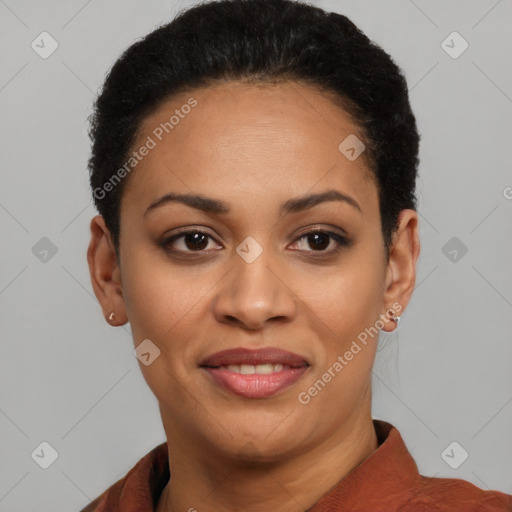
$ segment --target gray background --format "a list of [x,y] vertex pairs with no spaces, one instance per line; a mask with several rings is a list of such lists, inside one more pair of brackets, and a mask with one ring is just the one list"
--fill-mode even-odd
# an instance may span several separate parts
[[[0,59],[1,157],[0,221],[3,251],[0,272],[0,512],[51,512],[78,510],[128,471],[150,449],[165,440],[156,400],[141,376],[128,325],[114,329],[106,323],[92,291],[86,260],[90,219],[96,213],[91,203],[86,166],[89,150],[86,120],[97,90],[110,66],[125,48],[194,1],[46,1],[0,0]],[[512,493],[512,183],[510,148],[512,117],[512,2],[508,0],[463,0],[315,1],[318,6],[345,14],[395,58],[405,72],[422,139],[420,176],[418,187],[421,243],[416,290],[396,333],[383,336],[374,372],[374,417],[390,421],[400,430],[423,475],[464,478],[481,487]],[[30,46],[42,31],[48,31],[60,46],[48,59],[42,59]],[[455,30],[469,43],[469,48],[455,60],[442,49],[441,42]],[[453,470],[440,455],[455,440],[469,453],[468,460]],[[59,458],[44,470],[30,456],[44,440],[54,447]],[[41,261],[42,237],[48,237],[58,250]]]

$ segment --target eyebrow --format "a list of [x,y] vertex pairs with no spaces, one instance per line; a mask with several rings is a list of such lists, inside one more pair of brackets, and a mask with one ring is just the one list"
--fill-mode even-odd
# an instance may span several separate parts
[[[184,194],[168,193],[158,199],[149,205],[143,216],[145,216],[151,211],[170,203],[177,202],[210,214],[228,214],[232,211],[228,205],[219,200],[196,194]],[[337,190],[332,189],[321,193],[307,195],[290,199],[281,204],[280,213],[297,213],[311,208],[321,203],[331,201],[336,201],[343,202],[350,205],[362,213],[362,209],[355,199]]]

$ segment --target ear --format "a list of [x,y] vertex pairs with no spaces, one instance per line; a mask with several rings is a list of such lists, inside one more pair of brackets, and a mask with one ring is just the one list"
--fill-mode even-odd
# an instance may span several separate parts
[[[403,313],[409,301],[415,286],[416,276],[416,264],[420,250],[420,244],[418,228],[418,215],[416,211],[411,209],[405,209],[400,212],[399,219],[399,228],[394,234],[391,246],[389,260],[387,268],[385,290],[383,302],[386,308],[385,315],[388,310],[387,319],[391,314],[392,309],[397,316]],[[386,321],[383,330],[390,332],[396,328],[396,323],[392,320]]]
[[110,233],[105,223],[104,219],[101,215],[97,215],[92,219],[90,224],[91,238],[87,253],[87,258],[93,290],[102,307],[104,316],[107,320],[112,311],[116,316],[109,323],[116,326],[122,325],[128,322],[124,300],[122,293],[121,272]]

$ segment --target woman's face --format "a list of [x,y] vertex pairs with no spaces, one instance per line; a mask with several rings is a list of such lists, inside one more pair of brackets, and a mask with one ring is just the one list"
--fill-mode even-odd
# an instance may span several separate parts
[[[208,450],[230,455],[258,456],[266,460],[279,459],[332,440],[370,418],[370,378],[378,338],[374,328],[392,331],[397,325],[384,314],[392,307],[397,315],[405,308],[414,284],[414,264],[417,256],[415,212],[404,209],[398,246],[387,264],[381,231],[377,186],[353,141],[362,135],[349,117],[315,89],[295,82],[263,87],[233,82],[174,96],[144,120],[133,148],[139,157],[121,203],[120,268],[110,259],[111,280],[98,295],[106,312],[114,310],[120,323],[129,319],[136,348],[144,341],[145,362],[139,363],[145,379],[158,400],[166,434],[201,454]],[[293,361],[274,351],[270,360],[241,359],[240,354],[206,360],[220,351],[239,349],[275,348],[295,354]],[[209,202],[195,200],[196,208],[178,201],[158,201],[168,193],[200,196]],[[303,200],[329,191],[328,201]],[[289,364],[285,366],[249,365],[251,361]],[[216,211],[207,211],[199,206],[215,206]]]

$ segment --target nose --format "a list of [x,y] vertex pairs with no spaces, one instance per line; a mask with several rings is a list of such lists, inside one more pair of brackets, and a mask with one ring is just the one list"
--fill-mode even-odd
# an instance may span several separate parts
[[286,282],[286,276],[280,269],[276,261],[269,257],[268,252],[264,250],[255,260],[249,263],[237,254],[233,255],[233,268],[219,283],[212,305],[215,318],[221,323],[234,323],[251,330],[261,329],[269,321],[290,322],[297,313],[297,299],[291,288],[292,283]]

